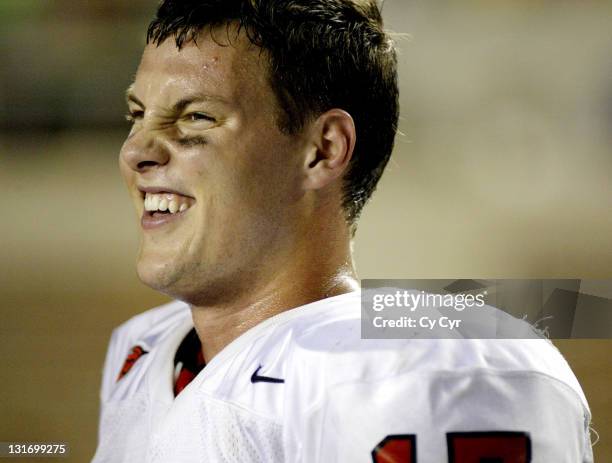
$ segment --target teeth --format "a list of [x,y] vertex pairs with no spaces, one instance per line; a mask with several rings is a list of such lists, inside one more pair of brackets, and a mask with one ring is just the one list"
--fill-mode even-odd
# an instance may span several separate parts
[[160,198],[157,196],[151,196],[150,199],[150,209],[151,211],[155,211],[158,210],[159,202]]
[[154,212],[157,211],[167,211],[173,214],[186,211],[192,204],[192,200],[184,196],[180,195],[164,193],[160,194],[146,193],[144,200],[144,207],[146,211]]
[[179,207],[176,201],[172,200],[171,200],[168,205],[168,210],[173,214],[177,212],[179,208]]

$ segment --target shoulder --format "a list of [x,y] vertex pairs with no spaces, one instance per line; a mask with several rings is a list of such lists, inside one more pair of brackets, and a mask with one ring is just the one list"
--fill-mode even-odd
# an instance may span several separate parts
[[153,308],[132,317],[114,329],[113,336],[116,342],[122,341],[128,344],[140,341],[145,343],[149,346],[155,344],[156,340],[164,333],[181,323],[190,313],[189,306],[183,302],[177,301],[172,302]]
[[[307,311],[278,328],[277,339],[287,339],[280,332],[291,333],[292,344],[291,363],[319,373],[310,377],[317,381],[324,381],[326,388],[349,382],[371,382],[405,375],[435,377],[451,375],[455,376],[494,375],[501,377],[535,377],[560,384],[568,390],[588,408],[582,389],[568,364],[555,346],[547,339],[361,339],[361,296],[358,292],[320,302],[315,310]],[[496,317],[506,317],[506,314],[494,315],[501,310],[489,307],[490,314]],[[516,323],[527,323],[515,319]]]
[[[581,388],[565,359],[548,339],[362,339],[360,296],[336,299],[335,304],[324,304],[279,327],[277,341],[288,339],[281,332],[290,333],[291,355],[287,356],[287,423],[295,432],[290,444],[310,455],[331,451],[328,459],[336,461],[358,461],[373,450],[385,435],[416,433],[421,451],[439,461],[445,460],[445,434],[479,430],[501,433],[517,429],[530,437],[534,453],[552,461],[567,458],[577,461],[589,452],[588,427],[590,412]],[[322,437],[325,443],[303,437],[313,428],[331,430]],[[559,440],[552,442],[548,432],[553,427],[558,430]]]
[[190,315],[189,305],[179,301],[172,302],[150,309],[129,319],[114,329],[108,351],[109,361],[114,365],[122,363],[129,351],[136,346],[140,346],[144,351],[149,352],[169,333],[182,324]]
[[138,346],[141,350],[141,354],[149,352],[157,346],[167,333],[171,332],[188,318],[190,317],[190,311],[187,304],[178,301],[175,301],[150,309],[131,318],[120,325],[113,330],[109,344],[104,365],[101,389],[101,395],[103,399],[108,395],[131,351]]

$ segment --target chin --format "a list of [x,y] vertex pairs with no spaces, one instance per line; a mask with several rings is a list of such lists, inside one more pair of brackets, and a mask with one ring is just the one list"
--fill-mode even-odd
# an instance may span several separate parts
[[174,256],[145,252],[141,249],[137,264],[137,274],[141,282],[152,289],[178,300],[197,306],[208,304],[222,303],[236,296],[237,287],[235,274],[228,273],[227,269],[223,269],[216,266],[197,264],[191,260],[178,259]]
[[152,289],[175,299],[192,304],[199,302],[198,292],[193,289],[189,283],[188,279],[183,278],[186,272],[182,269],[180,265],[174,265],[166,260],[161,262],[144,259],[140,258],[137,265],[137,274],[141,282]]
[[170,293],[172,287],[175,285],[177,278],[176,274],[179,273],[167,262],[154,261],[140,257],[137,264],[137,274],[141,282],[147,286],[155,290],[166,294]]

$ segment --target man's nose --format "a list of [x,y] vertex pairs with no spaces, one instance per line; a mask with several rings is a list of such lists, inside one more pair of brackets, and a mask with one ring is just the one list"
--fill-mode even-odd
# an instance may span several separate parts
[[140,131],[127,139],[122,147],[120,155],[124,162],[134,171],[141,173],[164,165],[168,163],[170,159],[170,154],[163,142],[153,135],[141,129]]

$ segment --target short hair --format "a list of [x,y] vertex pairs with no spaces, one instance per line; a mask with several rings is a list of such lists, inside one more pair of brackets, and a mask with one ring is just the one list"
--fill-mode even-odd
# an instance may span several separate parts
[[250,41],[266,52],[269,66],[269,81],[279,103],[278,127],[285,133],[292,134],[298,133],[306,122],[333,108],[343,109],[353,117],[356,127],[357,139],[352,159],[344,176],[342,204],[346,219],[354,234],[356,222],[363,207],[374,191],[393,150],[399,112],[399,93],[397,83],[397,60],[395,46],[390,36],[383,28],[382,16],[375,0],[163,0],[147,32],[147,42],[159,45],[168,38],[173,37],[179,50],[187,40],[195,42],[202,29],[234,24],[246,32]]

